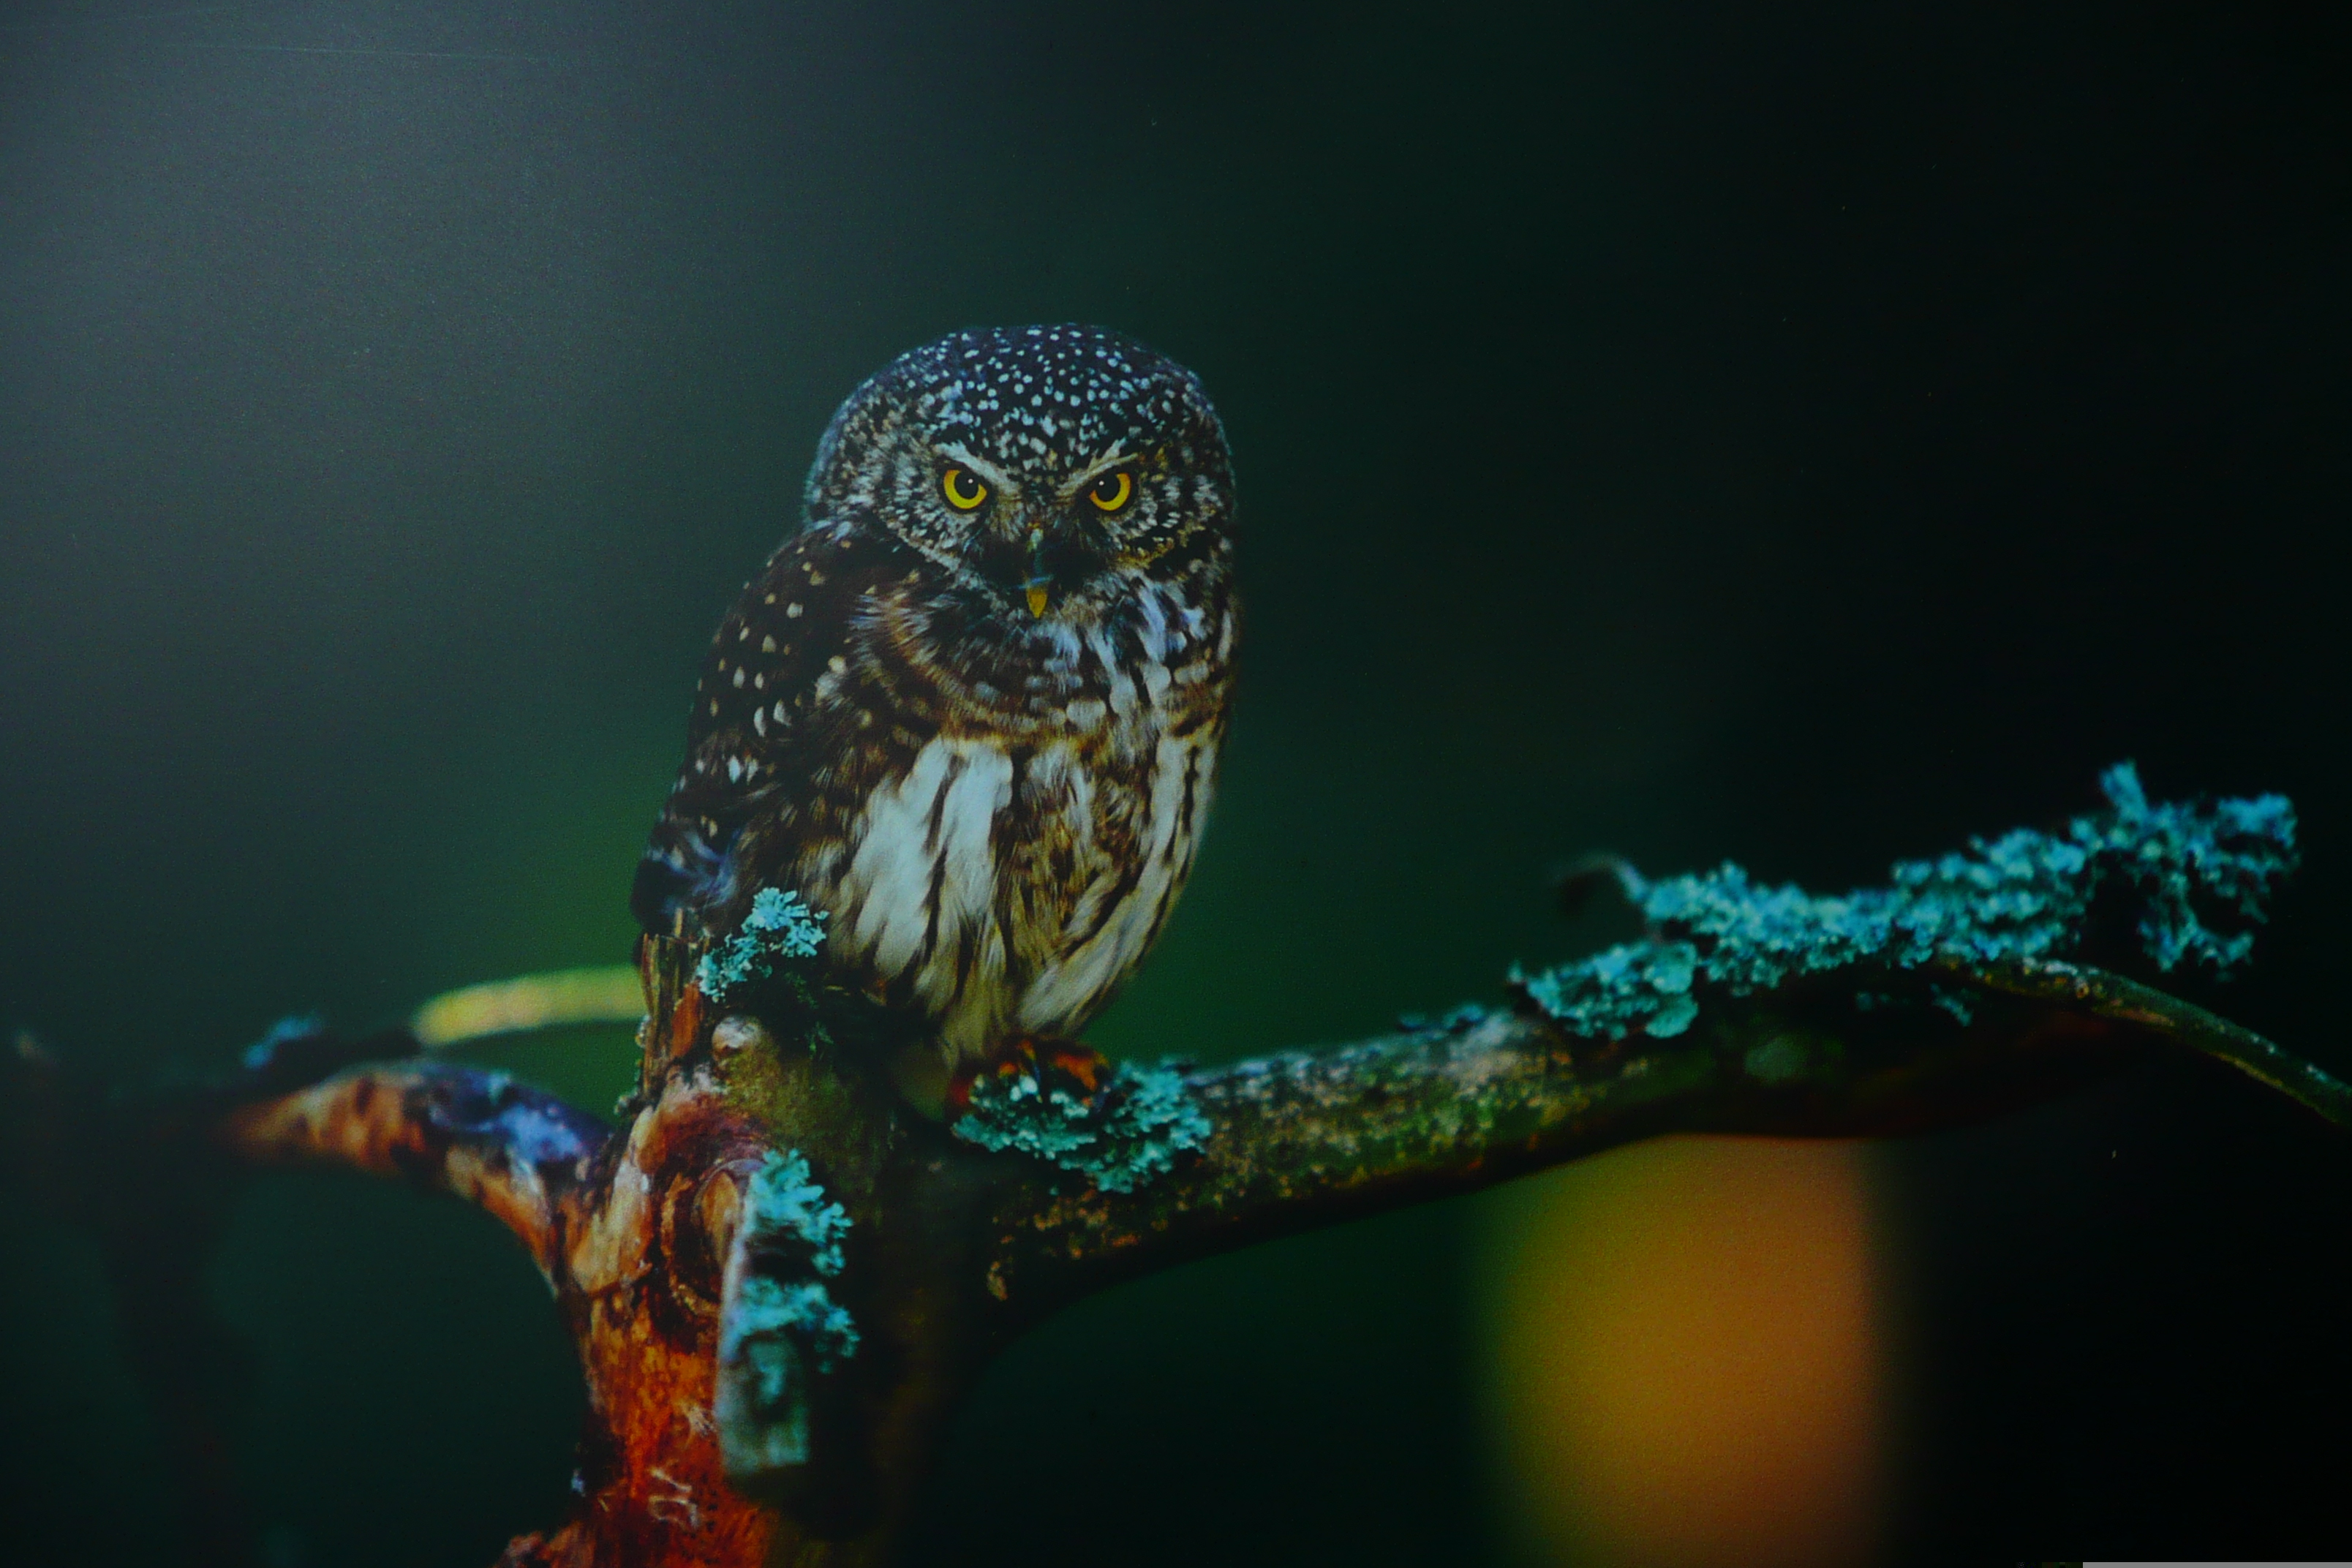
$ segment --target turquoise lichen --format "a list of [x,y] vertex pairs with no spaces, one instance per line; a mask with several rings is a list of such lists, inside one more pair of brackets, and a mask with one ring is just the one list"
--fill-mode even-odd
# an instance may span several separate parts
[[1044,1087],[1032,1073],[985,1075],[973,1084],[967,1110],[954,1124],[955,1134],[991,1151],[1015,1150],[1087,1177],[1104,1192],[1127,1193],[1173,1167],[1178,1155],[1204,1144],[1213,1129],[1179,1071],[1168,1067],[1141,1068],[1121,1063],[1100,1095],[1083,1100],[1058,1086]]
[[826,1371],[856,1352],[859,1334],[849,1313],[833,1300],[823,1280],[839,1275],[846,1266],[843,1245],[853,1223],[842,1205],[829,1201],[804,1158],[795,1150],[771,1153],[747,1186],[739,1242],[748,1261],[722,1338],[722,1358],[749,1347],[757,1353],[757,1342],[803,1345],[811,1352],[818,1371]]
[[739,1242],[746,1260],[724,1317],[719,1352],[720,1376],[716,1409],[730,1470],[747,1472],[807,1462],[809,1433],[808,1377],[832,1372],[856,1354],[861,1338],[851,1313],[835,1300],[824,1280],[838,1276],[847,1264],[842,1245],[853,1224],[844,1206],[829,1199],[797,1150],[769,1155],[747,1186]]
[[1697,1016],[1697,1003],[1689,994],[1698,975],[1697,949],[1685,942],[1648,942],[1618,945],[1583,960],[1531,977],[1512,972],[1513,984],[1572,1034],[1621,1038],[1636,1027],[1655,1037],[1672,1037],[1685,1032]]
[[810,1456],[809,1375],[829,1372],[856,1352],[859,1337],[850,1317],[818,1282],[788,1283],[761,1275],[741,1279],[722,1326],[719,1352],[719,1374],[714,1409],[724,1458],[730,1474],[749,1474],[806,1463]]
[[[1977,967],[2056,958],[2083,940],[2095,901],[2113,895],[2134,900],[2142,948],[2163,972],[2193,962],[2228,974],[2252,952],[2252,931],[2217,931],[2201,910],[2245,923],[2261,922],[2273,886],[2297,864],[2293,806],[2278,795],[2201,804],[2150,804],[2128,762],[2102,775],[2108,810],[2075,819],[2062,836],[2021,829],[1936,859],[1896,864],[1890,887],[1822,898],[1792,886],[1759,887],[1739,866],[1652,882],[1627,868],[1619,871],[1627,894],[1657,934],[1536,975],[1512,975],[1523,995],[1574,1034],[1619,1039],[1638,1029],[1658,1037],[1681,1034],[1696,1019],[1704,990],[1740,996],[1775,989],[1795,979],[1866,964],[1900,972],[1936,963]],[[1974,1005],[1961,992],[1936,986],[1927,997],[1965,1025]],[[1854,1002],[1865,1009],[1893,999],[1858,990]]]
[[733,992],[777,974],[779,963],[814,959],[824,938],[825,911],[814,910],[795,892],[764,888],[757,893],[738,933],[719,942],[702,956],[697,969],[697,982],[704,994],[715,1002],[726,1002]]
[[262,1072],[273,1066],[280,1054],[288,1046],[317,1038],[323,1033],[325,1026],[322,1015],[311,1014],[287,1016],[273,1023],[261,1038],[247,1048],[241,1058],[242,1066],[248,1071]]
[[745,1219],[748,1247],[766,1248],[783,1237],[795,1237],[809,1247],[811,1265],[819,1275],[837,1276],[845,1265],[841,1244],[853,1224],[843,1205],[826,1199],[823,1187],[814,1181],[808,1163],[797,1151],[790,1151],[771,1154],[749,1184]]
[[1475,1027],[1486,1020],[1489,1010],[1479,1003],[1465,1003],[1441,1015],[1412,1013],[1399,1015],[1398,1025],[1402,1029],[1414,1033],[1458,1034]]
[[1940,984],[1931,984],[1927,991],[1931,1004],[1948,1014],[1962,1026],[1972,1024],[1975,1015],[1975,1004],[1967,993]]
[[761,1275],[743,1279],[722,1338],[722,1358],[745,1353],[758,1372],[753,1389],[757,1405],[769,1409],[785,1396],[787,1352],[799,1345],[807,1345],[819,1373],[829,1372],[856,1354],[861,1337],[848,1310],[834,1301],[822,1282],[788,1283]]
[[[2101,783],[2114,808],[2099,838],[2099,848],[2115,858],[2147,903],[2137,928],[2144,947],[2168,973],[2183,962],[2199,962],[2226,973],[2247,960],[2254,942],[2252,931],[2218,934],[2200,920],[2195,906],[2199,894],[2246,922],[2263,922],[2274,883],[2294,869],[2296,821],[2291,803],[2280,795],[2220,801],[2209,806],[2177,803],[2149,805],[2130,763],[2111,769]],[[2074,824],[2078,837],[2094,823],[2091,818]]]

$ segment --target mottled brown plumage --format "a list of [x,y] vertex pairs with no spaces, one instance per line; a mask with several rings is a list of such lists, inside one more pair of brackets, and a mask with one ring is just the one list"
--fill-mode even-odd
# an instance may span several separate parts
[[842,976],[924,1023],[950,1065],[981,1060],[1018,1037],[1071,1037],[1108,1002],[1159,934],[1189,872],[1212,794],[1230,690],[1235,610],[1230,582],[1233,500],[1229,458],[1217,418],[1191,373],[1133,342],[1091,328],[1056,327],[961,333],[900,358],[845,402],[823,443],[807,487],[807,521],[749,585],[719,630],[697,692],[686,764],[640,868],[633,903],[647,930],[706,941],[734,930],[762,887],[796,890],[829,915],[827,958]]

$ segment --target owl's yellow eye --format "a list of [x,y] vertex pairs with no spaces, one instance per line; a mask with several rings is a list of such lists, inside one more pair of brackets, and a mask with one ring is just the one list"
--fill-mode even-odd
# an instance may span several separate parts
[[969,511],[977,508],[986,500],[990,492],[987,484],[969,470],[960,466],[948,468],[942,475],[941,485],[943,494],[950,505],[960,510]]
[[1132,497],[1134,487],[1131,476],[1125,470],[1100,476],[1089,488],[1087,493],[1093,504],[1104,513],[1116,512],[1127,505]]

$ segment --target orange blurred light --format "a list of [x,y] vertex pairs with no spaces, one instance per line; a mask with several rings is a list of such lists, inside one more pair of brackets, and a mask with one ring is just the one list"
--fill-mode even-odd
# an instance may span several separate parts
[[1517,1521],[1536,1560],[1635,1568],[1833,1567],[1869,1557],[1880,1493],[1883,1410],[1864,1174],[1857,1145],[1678,1137],[1638,1145],[1522,1184],[1508,1199],[1490,1252],[1491,1386]]

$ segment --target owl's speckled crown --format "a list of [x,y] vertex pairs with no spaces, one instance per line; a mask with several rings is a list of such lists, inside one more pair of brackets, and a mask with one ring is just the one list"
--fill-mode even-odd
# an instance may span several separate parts
[[854,392],[835,414],[812,467],[806,499],[813,518],[825,512],[824,477],[840,469],[839,454],[909,421],[1004,466],[1073,472],[1117,453],[1175,447],[1186,467],[1230,468],[1222,426],[1196,376],[1185,367],[1122,334],[1080,323],[961,331],[901,355]]

